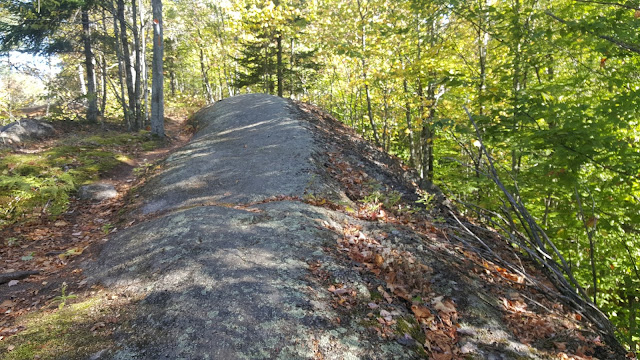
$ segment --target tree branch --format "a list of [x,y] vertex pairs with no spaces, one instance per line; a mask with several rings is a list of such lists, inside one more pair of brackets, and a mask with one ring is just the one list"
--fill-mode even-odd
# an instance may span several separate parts
[[612,2],[601,1],[585,0],[574,0],[577,2],[588,3],[604,5],[609,5],[621,7],[634,10],[640,10],[640,7],[632,5],[616,3]]
[[[584,29],[584,31],[597,37],[604,40],[608,41],[621,48],[631,51],[635,53],[640,54],[640,46],[634,44],[630,44],[607,35],[602,35],[590,30]],[[551,12],[550,10],[546,10],[545,14],[551,17],[557,21],[569,26],[577,25],[574,22],[563,19]]]

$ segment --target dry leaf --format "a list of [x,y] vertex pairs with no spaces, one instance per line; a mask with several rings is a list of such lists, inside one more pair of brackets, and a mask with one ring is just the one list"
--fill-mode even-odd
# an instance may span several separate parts
[[438,301],[434,304],[434,308],[439,311],[448,314],[457,312],[455,306],[452,301],[448,300],[444,300],[446,301]]
[[416,318],[420,319],[423,318],[427,318],[431,316],[431,312],[427,307],[415,305],[411,305],[411,309],[416,317]]
[[375,264],[379,267],[383,265],[384,261],[384,259],[381,255],[377,254],[376,253],[374,260]]
[[106,326],[107,325],[103,322],[98,322],[100,323],[96,323],[90,330],[92,332],[96,331],[98,329]]
[[55,228],[56,227],[63,227],[68,225],[69,224],[65,221],[63,220],[59,220],[54,223]]

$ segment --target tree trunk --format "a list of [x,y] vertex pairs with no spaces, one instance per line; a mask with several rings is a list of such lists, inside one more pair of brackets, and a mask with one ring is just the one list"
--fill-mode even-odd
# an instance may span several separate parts
[[87,80],[87,94],[88,106],[86,116],[88,122],[93,123],[97,122],[98,109],[97,102],[96,81],[94,65],[94,58],[91,45],[91,33],[89,19],[89,8],[83,8],[81,12],[83,31],[83,38],[85,61]]
[[423,178],[432,182],[434,173],[433,164],[434,158],[433,147],[434,135],[432,125],[435,114],[435,84],[429,84],[427,91],[427,99],[429,103],[428,117],[423,120],[421,139],[423,151],[422,152],[422,168]]
[[125,67],[125,73],[127,86],[128,100],[129,105],[127,111],[129,115],[128,117],[128,129],[134,131],[139,130],[135,118],[135,96],[131,60],[128,40],[126,32],[127,24],[125,17],[124,0],[117,0],[117,15],[120,25],[120,38],[122,46],[122,51]]
[[146,49],[147,25],[145,24],[144,11],[142,0],[138,0],[141,33],[140,37],[141,41],[141,68],[140,68],[142,80],[141,107],[141,114],[140,116],[144,125],[149,125],[149,90],[148,83],[149,73],[146,62]]
[[138,30],[137,9],[137,0],[131,0],[132,10],[132,30],[134,41],[135,65],[134,72],[135,70],[135,85],[134,89],[135,109],[134,114],[135,126],[135,130],[138,130],[142,128],[141,99],[141,52],[140,35]]
[[277,44],[277,88],[278,96],[283,98],[283,88],[284,84],[283,79],[283,74],[282,51],[282,37],[279,33],[276,40]]
[[411,107],[409,97],[410,95],[408,89],[408,82],[405,78],[403,81],[403,87],[405,94],[406,98],[405,103],[405,114],[407,126],[408,134],[409,153],[410,157],[409,160],[409,164],[411,167],[415,167],[416,154],[415,153],[414,137],[412,121]]
[[375,144],[380,147],[381,145],[380,139],[377,130],[375,121],[373,117],[370,92],[367,76],[367,66],[365,58],[366,46],[365,10],[363,11],[361,0],[357,0],[358,7],[358,11],[360,15],[360,19],[362,24],[361,29],[361,47],[362,55],[361,59],[362,71],[362,76],[364,84],[367,104],[367,111],[369,119],[370,124],[373,132]]
[[87,93],[86,82],[84,75],[84,73],[83,64],[78,64],[78,82],[79,80],[81,94],[86,97]]
[[[487,17],[485,8],[483,7],[483,3],[488,0],[482,0],[478,3],[480,4],[479,14],[480,14],[478,30],[477,29],[478,41],[478,53],[480,77],[477,89],[478,95],[478,113],[480,116],[484,115],[484,95],[486,88],[486,72],[487,50],[489,38],[489,34],[484,31],[484,24],[487,22],[486,17]],[[482,153],[480,148],[478,148],[477,159],[472,159],[474,162],[475,176],[479,179],[481,175]]]
[[200,46],[199,50],[200,60],[201,72],[203,84],[207,99],[207,102],[210,104],[214,102],[214,100],[208,76],[208,71],[207,67],[205,63],[205,58],[203,49]]
[[114,14],[113,24],[115,43],[115,47],[118,65],[118,75],[120,87],[120,97],[121,105],[123,112],[123,118],[126,125],[130,128],[129,112],[127,109],[127,105],[125,95],[125,82],[123,69],[122,62],[123,57],[122,52],[122,48],[121,44],[119,40],[120,34],[118,24],[117,14]]
[[[106,109],[107,91],[107,63],[105,54],[103,53],[101,57],[101,86],[102,94],[100,107],[99,114],[104,117],[105,107]],[[106,12],[104,9],[102,12],[102,29],[105,37],[108,34],[107,29],[106,18],[107,20]]]
[[174,69],[169,71],[170,82],[170,86],[171,96],[174,97],[175,97],[176,87],[176,78]]
[[163,37],[162,6],[161,0],[152,0],[153,26],[153,37],[152,86],[151,115],[151,133],[160,137],[164,137],[164,131],[163,76],[163,52],[164,54]]

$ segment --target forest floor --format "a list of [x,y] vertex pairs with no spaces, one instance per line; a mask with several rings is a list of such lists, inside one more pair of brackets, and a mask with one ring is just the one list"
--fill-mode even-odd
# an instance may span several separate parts
[[[25,155],[37,156],[62,147],[65,151],[62,156],[72,158],[74,148],[67,149],[69,143],[94,149],[96,139],[104,139],[96,147],[111,158],[119,158],[116,162],[110,161],[97,164],[98,174],[91,180],[113,185],[118,193],[117,197],[99,202],[86,201],[71,197],[65,212],[57,216],[48,216],[44,208],[35,206],[17,220],[0,229],[0,264],[1,274],[38,272],[20,280],[4,281],[0,286],[0,343],[27,329],[25,319],[50,316],[61,310],[60,304],[64,304],[72,299],[80,299],[101,289],[87,286],[78,263],[93,251],[96,245],[105,240],[109,233],[117,231],[114,226],[123,210],[131,200],[127,195],[132,188],[140,186],[144,182],[146,173],[152,170],[155,164],[177,148],[185,144],[192,134],[186,125],[187,115],[177,112],[165,118],[167,140],[159,142],[145,135],[140,136],[126,132],[121,126],[108,123],[93,125],[76,121],[57,121],[52,123],[56,129],[56,136],[46,139],[27,143],[22,146],[4,150],[4,158],[15,157],[20,160]],[[38,107],[24,114],[31,117],[43,115],[43,107]],[[21,165],[14,163],[8,166],[13,171]],[[44,342],[37,348],[46,349],[48,345]],[[54,346],[53,353],[64,349]],[[8,345],[5,350],[12,350],[14,346]],[[38,351],[28,350],[27,356]],[[54,331],[53,336],[60,335]]]
[[[143,139],[132,139],[110,149],[128,156],[101,175],[101,180],[115,184],[119,197],[98,204],[72,200],[67,211],[59,217],[35,216],[1,230],[0,239],[16,239],[0,248],[3,272],[37,270],[41,272],[11,285],[0,283],[0,355],[7,359],[203,358],[208,353],[212,358],[415,359],[616,359],[582,315],[564,306],[540,273],[495,232],[464,217],[435,189],[421,191],[410,171],[401,162],[369,144],[320,109],[304,104],[277,105],[282,101],[258,95],[228,100],[200,112],[196,137],[184,147],[190,133],[183,118],[168,121],[168,133],[173,140],[158,149],[142,150]],[[59,140],[51,140],[19,151],[45,151]],[[287,117],[286,123],[260,120],[271,113]],[[97,128],[82,130],[84,136],[106,136]]]

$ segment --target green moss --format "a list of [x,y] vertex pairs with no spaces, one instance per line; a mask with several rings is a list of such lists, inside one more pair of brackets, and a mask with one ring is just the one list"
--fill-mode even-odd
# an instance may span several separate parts
[[370,295],[371,301],[381,300],[385,299],[383,297],[377,290],[374,289],[370,291]]
[[425,343],[426,337],[422,329],[415,319],[411,317],[404,317],[397,320],[396,329],[397,333],[401,336],[405,334],[409,334],[415,341],[421,344]]
[[27,214],[40,213],[43,208],[49,215],[57,216],[66,210],[70,196],[78,186],[95,180],[121,163],[130,161],[128,154],[140,149],[148,150],[156,148],[162,144],[160,140],[154,139],[146,132],[138,133],[109,133],[84,137],[76,136],[61,140],[49,150],[34,154],[13,153],[7,150],[1,151],[0,164],[0,227],[10,224]]
[[91,331],[93,326],[101,319],[96,318],[97,310],[103,303],[99,298],[91,298],[77,304],[69,305],[64,308],[49,314],[36,313],[27,317],[23,323],[26,330],[0,343],[0,353],[3,359],[9,360],[28,359],[57,359],[61,358],[70,359],[86,359],[92,354],[103,349],[114,346],[113,340],[108,337],[106,329]]

